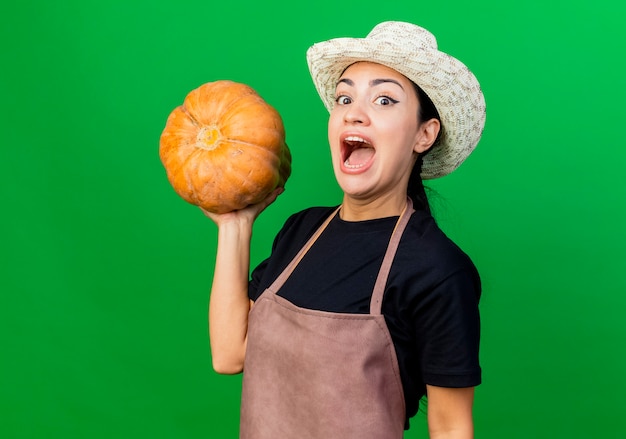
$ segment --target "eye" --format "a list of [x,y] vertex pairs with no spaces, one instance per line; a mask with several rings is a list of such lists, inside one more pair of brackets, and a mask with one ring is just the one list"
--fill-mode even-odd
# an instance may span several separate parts
[[339,105],[346,105],[351,103],[353,101],[348,96],[344,95],[340,95],[336,97],[335,102]]
[[374,101],[379,105],[386,106],[398,103],[398,101],[388,96],[380,96]]

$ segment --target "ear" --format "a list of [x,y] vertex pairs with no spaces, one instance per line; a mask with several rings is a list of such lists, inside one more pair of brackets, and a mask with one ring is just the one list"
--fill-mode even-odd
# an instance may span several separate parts
[[414,146],[414,151],[420,154],[430,149],[436,140],[440,130],[441,126],[440,121],[434,118],[424,122],[419,126],[416,138],[416,142]]

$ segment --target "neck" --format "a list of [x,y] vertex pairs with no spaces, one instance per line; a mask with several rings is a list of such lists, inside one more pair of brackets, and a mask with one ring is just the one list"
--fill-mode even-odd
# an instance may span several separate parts
[[395,216],[399,216],[405,208],[407,203],[407,197],[405,193],[401,196],[397,195],[388,195],[370,200],[353,198],[346,195],[344,196],[340,212],[340,218],[346,221],[361,221],[388,217]]

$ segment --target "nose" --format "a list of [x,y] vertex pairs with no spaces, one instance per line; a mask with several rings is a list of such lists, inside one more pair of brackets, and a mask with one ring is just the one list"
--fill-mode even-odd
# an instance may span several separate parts
[[365,124],[369,123],[369,118],[366,110],[361,103],[354,101],[349,105],[348,105],[344,114],[344,121],[349,124]]

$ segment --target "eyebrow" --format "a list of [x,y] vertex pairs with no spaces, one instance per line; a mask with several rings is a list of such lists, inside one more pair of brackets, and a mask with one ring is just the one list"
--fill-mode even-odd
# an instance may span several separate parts
[[[381,79],[377,79],[371,80],[369,84],[371,87],[379,85],[385,83],[392,83],[397,84],[404,91],[404,87],[397,81],[393,79],[389,78],[379,78]],[[350,86],[354,86],[354,82],[350,79],[347,78],[343,78],[338,81],[337,85],[341,84],[339,83],[344,83]]]

